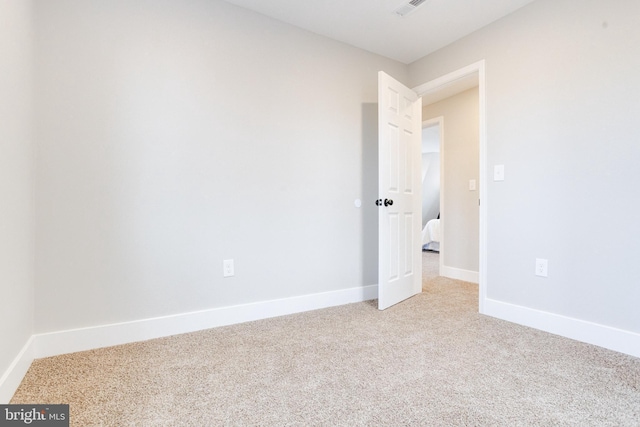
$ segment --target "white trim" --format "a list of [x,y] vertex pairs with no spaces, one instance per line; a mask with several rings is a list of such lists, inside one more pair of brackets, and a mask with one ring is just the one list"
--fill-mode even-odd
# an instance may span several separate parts
[[479,109],[479,174],[480,178],[479,187],[479,268],[478,276],[479,290],[479,313],[485,313],[485,302],[487,298],[487,245],[488,199],[487,184],[488,180],[487,171],[487,158],[486,109],[486,93],[485,62],[483,60],[473,65],[478,69]]
[[415,87],[413,90],[420,96],[439,90],[440,88],[458,80],[483,70],[485,61],[482,60],[467,66],[425,83]]
[[485,314],[494,317],[547,332],[633,356],[640,357],[640,334],[569,317],[490,299],[485,300]]
[[478,284],[479,278],[478,272],[467,270],[441,265],[440,270],[440,276],[463,281],[474,283]]
[[8,368],[0,378],[0,404],[8,404],[27,372],[31,364],[35,358],[34,342],[34,338],[32,335]]
[[39,358],[146,340],[218,327],[290,314],[369,300],[377,298],[377,285],[366,286],[294,297],[199,311],[113,324],[53,332],[35,335],[35,357]]
[[[479,210],[479,271],[475,282],[479,284],[479,313],[485,314],[485,308],[487,281],[487,209],[488,205],[487,194],[487,149],[486,126],[486,94],[485,61],[482,60],[462,68],[418,86],[413,89],[419,96],[435,91],[455,81],[473,74],[478,73],[479,103],[479,197],[481,202]],[[443,275],[442,269],[447,267],[441,266],[441,275]]]

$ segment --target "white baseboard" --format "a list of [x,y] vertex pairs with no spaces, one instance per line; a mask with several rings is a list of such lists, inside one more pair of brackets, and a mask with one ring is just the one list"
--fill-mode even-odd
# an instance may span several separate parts
[[[15,392],[34,359],[145,340],[217,327],[363,301],[377,298],[377,285],[342,290],[213,309],[122,323],[33,335],[26,344],[0,379],[0,404],[8,403]],[[640,334],[486,298],[484,302],[485,314],[494,317],[609,349],[640,358]],[[472,282],[467,275],[456,279]]]
[[32,335],[4,374],[0,378],[0,404],[8,404],[21,382],[34,359],[34,338]]
[[486,298],[484,302],[484,314],[501,319],[579,341],[591,344],[636,357],[640,357],[640,334],[573,318],[533,309]]
[[444,266],[444,265],[440,267],[439,275],[445,277],[458,280],[479,284],[479,273],[475,271],[471,271],[452,267]]
[[0,404],[8,403],[12,397],[34,359],[140,341],[196,331],[301,312],[365,301],[377,298],[377,285],[368,286],[281,299],[199,311],[121,323],[38,334],[32,336],[6,372],[0,378]]
[[246,322],[363,301],[377,298],[377,285],[367,286],[280,299],[212,309],[121,323],[104,325],[35,335],[35,357],[39,358],[116,345],[191,332],[222,326]]

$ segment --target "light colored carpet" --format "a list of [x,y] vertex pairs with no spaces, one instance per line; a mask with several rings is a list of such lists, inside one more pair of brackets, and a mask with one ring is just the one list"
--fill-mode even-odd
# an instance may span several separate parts
[[425,292],[380,313],[373,302],[365,302],[138,343],[35,360],[11,403],[70,403],[72,426],[640,426],[640,359],[638,359],[477,314],[477,286],[440,277],[426,281]]
[[439,253],[428,251],[422,251],[422,271],[423,287],[426,282],[431,280],[439,276]]

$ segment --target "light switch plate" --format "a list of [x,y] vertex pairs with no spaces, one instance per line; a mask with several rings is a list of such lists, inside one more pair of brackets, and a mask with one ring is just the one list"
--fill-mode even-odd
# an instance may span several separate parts
[[475,179],[471,179],[470,181],[469,179],[469,190],[471,191],[475,191],[476,189],[476,181]]
[[494,181],[504,181],[505,172],[504,171],[504,165],[495,165],[494,168]]

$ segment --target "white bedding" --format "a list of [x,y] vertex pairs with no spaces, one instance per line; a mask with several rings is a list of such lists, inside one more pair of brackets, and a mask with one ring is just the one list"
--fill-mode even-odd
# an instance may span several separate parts
[[428,221],[423,230],[422,235],[423,250],[439,251],[440,237],[440,219],[433,219]]

